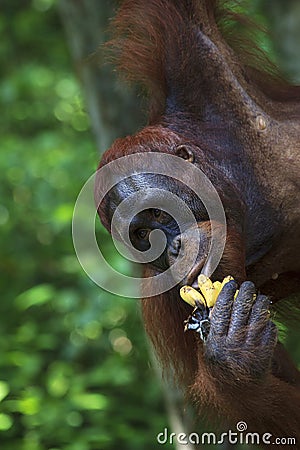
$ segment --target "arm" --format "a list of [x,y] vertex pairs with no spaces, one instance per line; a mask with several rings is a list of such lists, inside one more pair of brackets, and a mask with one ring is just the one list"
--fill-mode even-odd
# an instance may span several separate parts
[[235,282],[229,282],[223,289],[212,312],[210,334],[204,346],[204,366],[200,367],[193,391],[209,407],[214,406],[214,414],[218,414],[220,418],[229,417],[230,423],[234,425],[241,420],[247,423],[249,431],[260,433],[271,433],[274,437],[296,437],[300,442],[300,393],[296,383],[300,375],[290,361],[285,359],[285,353],[277,343],[277,329],[270,319],[269,306],[269,299],[262,295],[255,296],[255,289],[253,283],[247,282],[242,284],[237,299],[233,301],[236,286]]

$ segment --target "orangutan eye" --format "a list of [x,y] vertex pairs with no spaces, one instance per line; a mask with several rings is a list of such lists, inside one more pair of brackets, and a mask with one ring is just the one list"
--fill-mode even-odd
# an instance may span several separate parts
[[136,232],[136,234],[138,238],[138,239],[143,240],[147,240],[149,235],[150,231],[149,229],[138,229]]
[[153,209],[153,212],[152,210],[154,218],[159,219],[161,217],[162,213],[163,212],[159,209]]
[[194,162],[194,158],[195,159],[193,151],[186,145],[179,145],[176,149],[176,150],[175,154],[179,157],[189,162]]

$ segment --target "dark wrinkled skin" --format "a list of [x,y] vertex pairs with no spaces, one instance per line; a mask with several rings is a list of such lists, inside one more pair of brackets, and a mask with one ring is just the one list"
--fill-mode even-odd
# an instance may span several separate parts
[[[270,319],[270,300],[264,295],[253,296],[256,292],[254,284],[250,282],[246,282],[242,283],[235,301],[233,299],[236,290],[238,286],[234,281],[230,281],[223,288],[213,309],[211,317],[211,329],[205,344],[205,356],[214,364],[221,365],[223,370],[231,372],[229,376],[244,373],[255,379],[260,378],[266,374],[270,369],[274,350],[277,343],[277,329]],[[248,362],[243,368],[243,352],[248,356],[244,360]],[[259,359],[256,355],[260,355]]]

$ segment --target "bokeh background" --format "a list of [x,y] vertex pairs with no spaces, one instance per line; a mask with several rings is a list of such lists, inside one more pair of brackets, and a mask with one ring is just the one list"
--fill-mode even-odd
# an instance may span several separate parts
[[[125,450],[160,448],[154,437],[175,419],[168,396],[151,364],[152,358],[141,323],[138,302],[113,296],[94,285],[83,272],[76,258],[72,244],[71,223],[74,204],[81,187],[96,168],[101,152],[117,137],[132,132],[145,123],[144,102],[117,79],[112,68],[103,64],[102,52],[97,52],[98,46],[107,39],[107,25],[116,5],[112,0],[61,0],[0,0],[0,100],[1,104],[0,191],[0,281],[1,291],[0,314],[0,449],[5,450]],[[276,39],[273,46],[267,38],[264,43],[272,58],[276,58],[286,75],[294,82],[300,82],[300,4],[298,0],[257,0],[246,2],[247,12],[269,28]],[[99,227],[98,236],[114,267],[122,271],[131,271],[127,263],[114,252],[107,234]],[[289,335],[285,338],[299,362],[300,352],[295,335]],[[166,444],[163,448],[175,448]]]

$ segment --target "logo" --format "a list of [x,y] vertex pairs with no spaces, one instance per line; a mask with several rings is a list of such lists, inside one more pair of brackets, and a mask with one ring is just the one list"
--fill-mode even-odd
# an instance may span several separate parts
[[[194,197],[200,200],[206,209],[211,225],[211,239],[208,257],[210,263],[208,277],[212,274],[218,265],[222,256],[225,244],[226,233],[221,237],[214,229],[214,222],[226,227],[226,219],[222,203],[216,190],[208,178],[199,168],[176,156],[156,152],[150,153],[134,153],[120,158],[105,165],[88,179],[78,196],[73,213],[72,230],[73,242],[77,257],[86,274],[100,287],[112,293],[123,297],[136,298],[140,297],[140,288],[143,278],[125,275],[111,266],[104,257],[101,247],[97,242],[95,231],[96,210],[106,195],[120,182],[126,183],[127,178],[148,174],[169,177],[185,186],[192,192]],[[137,190],[126,197],[117,207],[113,215],[111,226],[113,243],[118,252],[127,260],[140,263],[150,263],[156,259],[165,251],[167,240],[162,230],[158,229],[151,231],[149,238],[150,246],[149,250],[143,252],[136,249],[132,244],[129,237],[129,229],[132,219],[140,212],[148,208],[162,209],[170,215],[177,223],[181,233],[188,222],[189,226],[196,226],[197,222],[189,205],[175,193],[163,188],[146,187]],[[169,290],[180,282],[190,271],[194,266],[199,250],[199,241],[185,257],[184,271],[178,262],[183,256],[180,252],[174,264],[162,273],[147,279],[147,297],[155,296]]]

